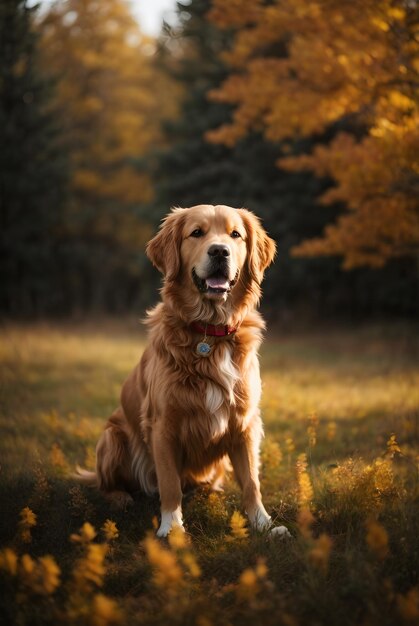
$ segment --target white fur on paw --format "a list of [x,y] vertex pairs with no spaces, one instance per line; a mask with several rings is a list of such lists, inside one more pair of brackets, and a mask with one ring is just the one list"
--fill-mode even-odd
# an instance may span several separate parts
[[277,527],[273,527],[269,532],[270,537],[278,537],[282,539],[285,538],[291,538],[291,535],[287,527],[283,526],[279,526]]
[[272,522],[271,518],[266,511],[262,505],[252,511],[247,513],[252,527],[258,531],[264,531],[270,528]]
[[174,511],[162,511],[161,518],[161,523],[156,535],[161,538],[168,535],[174,526],[178,527],[184,532],[181,508],[179,507]]

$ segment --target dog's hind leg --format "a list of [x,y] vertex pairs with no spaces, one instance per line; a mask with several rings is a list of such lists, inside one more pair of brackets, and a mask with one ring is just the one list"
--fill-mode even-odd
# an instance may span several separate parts
[[125,428],[125,417],[121,408],[118,408],[110,418],[105,429],[98,442],[96,449],[96,470],[97,484],[114,506],[120,508],[124,508],[129,504],[133,502],[132,496],[126,491],[131,482],[131,473],[130,469],[131,461],[128,438]]

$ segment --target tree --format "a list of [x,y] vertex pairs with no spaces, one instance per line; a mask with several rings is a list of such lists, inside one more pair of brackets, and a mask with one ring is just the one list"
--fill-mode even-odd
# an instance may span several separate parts
[[59,227],[66,197],[67,163],[65,155],[58,141],[59,132],[56,114],[51,106],[52,82],[41,72],[38,55],[38,37],[33,27],[33,21],[36,8],[29,8],[25,0],[4,0],[0,6],[0,260],[0,310],[5,314],[33,315],[55,307],[59,286],[59,279],[56,272],[57,250],[55,243],[55,233]]
[[[318,178],[308,171],[287,172],[274,164],[290,150],[289,142],[266,141],[259,129],[253,129],[232,145],[205,142],[205,134],[231,120],[232,106],[207,96],[227,78],[229,69],[223,55],[232,43],[234,34],[228,29],[221,29],[207,18],[211,0],[193,0],[188,4],[178,3],[179,27],[163,36],[164,45],[159,58],[163,69],[178,83],[182,94],[178,116],[165,126],[166,147],[148,160],[153,166],[153,180],[156,191],[155,202],[143,213],[153,220],[155,227],[171,205],[189,206],[199,203],[222,203],[250,208],[262,217],[265,226],[278,244],[278,256],[264,284],[265,297],[263,303],[265,314],[287,318],[297,310],[321,316],[341,314],[362,316],[374,312],[401,313],[416,310],[412,292],[415,276],[403,264],[381,270],[380,275],[367,269],[342,274],[336,258],[290,258],[290,250],[302,240],[319,235],[326,224],[335,219],[341,208],[335,204],[325,207],[320,211],[314,210],[316,196],[330,188],[330,179]],[[292,141],[293,150],[306,151],[314,144],[311,138]],[[273,55],[284,54],[278,47],[271,51]],[[156,274],[151,281],[155,285],[158,279]],[[225,3],[226,12],[231,3]]]
[[125,0],[67,0],[52,5],[40,24],[44,65],[57,77],[57,105],[61,111],[63,137],[68,147],[72,170],[71,183],[71,201],[63,234],[63,244],[67,251],[67,275],[73,296],[73,308],[125,308],[141,275],[142,251],[150,233],[146,223],[139,218],[139,205],[152,199],[153,191],[145,166],[141,162],[148,150],[161,142],[160,123],[162,117],[172,115],[176,106],[176,91],[171,99],[165,96],[171,85],[157,72],[153,59],[154,45],[151,39],[143,35]]
[[[165,125],[166,147],[158,152],[153,160],[153,181],[156,188],[156,197],[151,212],[156,226],[171,205],[190,206],[201,203],[226,204],[250,208],[263,218],[266,227],[279,244],[278,262],[269,270],[271,278],[265,285],[266,303],[284,308],[304,296],[313,299],[321,284],[329,284],[322,268],[321,277],[315,264],[302,260],[290,264],[288,251],[301,237],[316,233],[324,222],[324,215],[302,220],[301,215],[306,215],[317,193],[325,186],[308,173],[288,175],[275,169],[275,160],[281,156],[280,145],[266,143],[258,132],[253,132],[232,147],[205,142],[205,133],[228,121],[232,108],[228,105],[208,99],[208,92],[218,87],[227,76],[227,67],[220,57],[231,42],[231,35],[208,22],[207,15],[211,5],[210,0],[194,0],[185,4],[178,2],[178,28],[164,36],[160,59],[161,65],[180,86],[182,95],[178,117]],[[307,282],[300,281],[303,273],[307,278]]]
[[308,155],[291,155],[278,161],[281,168],[296,171],[307,168],[322,176],[332,176],[336,185],[322,196],[322,203],[344,202],[347,209],[334,224],[327,227],[322,237],[304,242],[293,250],[298,255],[343,255],[345,269],[362,266],[381,267],[391,258],[417,256],[419,247],[418,174],[419,135],[418,92],[418,17],[416,0],[297,0],[291,3],[278,0],[273,2],[236,0],[227,4],[220,0],[214,0],[210,19],[219,26],[234,31],[234,43],[224,58],[230,65],[232,73],[212,95],[215,100],[235,105],[232,121],[206,134],[211,142],[233,145],[253,129],[260,127],[270,141],[283,141],[297,137],[321,136],[327,129],[344,121],[357,129],[357,134],[342,132],[334,135],[328,146],[321,145]]

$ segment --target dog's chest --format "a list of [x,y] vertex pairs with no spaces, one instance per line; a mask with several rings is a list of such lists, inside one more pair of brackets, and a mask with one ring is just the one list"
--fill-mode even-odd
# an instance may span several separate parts
[[218,350],[211,372],[211,376],[202,376],[201,393],[196,397],[197,405],[194,418],[184,425],[189,436],[198,435],[200,440],[209,443],[219,440],[228,432],[230,416],[236,403],[235,394],[235,388],[239,377],[239,373],[233,359],[232,347],[227,344]]
[[224,435],[228,428],[231,409],[235,404],[235,395],[234,391],[239,375],[238,370],[233,360],[231,345],[224,345],[220,353],[217,363],[217,367],[218,381],[210,380],[206,381],[205,399],[205,405],[209,421],[209,433],[212,440],[218,439]]

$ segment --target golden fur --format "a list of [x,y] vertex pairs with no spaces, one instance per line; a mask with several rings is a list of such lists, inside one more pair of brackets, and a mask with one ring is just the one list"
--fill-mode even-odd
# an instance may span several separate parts
[[[267,235],[256,216],[246,210],[222,206],[201,205],[186,209],[176,208],[165,218],[158,233],[147,245],[147,255],[164,276],[161,302],[147,314],[149,342],[140,361],[123,385],[120,406],[109,419],[97,446],[97,466],[94,476],[82,471],[80,477],[97,482],[99,488],[121,503],[130,497],[127,492],[140,489],[149,494],[160,492],[162,517],[158,535],[166,536],[174,524],[182,526],[181,506],[183,489],[187,484],[205,482],[220,488],[226,462],[230,460],[243,493],[243,503],[252,525],[258,528],[270,527],[270,519],[261,502],[258,473],[260,441],[263,433],[259,409],[261,387],[258,358],[264,323],[256,309],[261,293],[260,287],[265,269],[274,259],[275,243]],[[216,257],[216,263],[229,263],[226,272],[231,289],[224,293],[213,292],[202,293],[192,279],[194,270],[202,284],[209,285],[205,275],[212,260],[209,256],[212,245],[223,247],[219,254],[228,254],[228,260]],[[204,338],[189,326],[195,321],[206,324],[238,326],[236,332],[226,336],[206,338],[212,353],[206,357],[196,354],[196,344]]]

